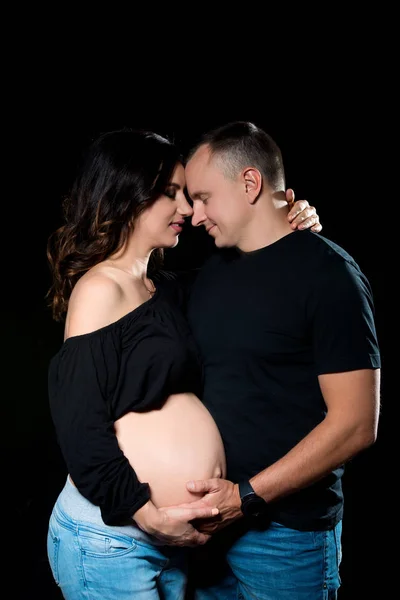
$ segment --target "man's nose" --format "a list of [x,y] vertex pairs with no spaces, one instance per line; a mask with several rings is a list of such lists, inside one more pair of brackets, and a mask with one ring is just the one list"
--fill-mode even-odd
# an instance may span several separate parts
[[194,226],[199,226],[203,224],[206,219],[206,215],[205,215],[203,203],[199,201],[194,201],[193,206],[193,213],[191,221],[193,227]]

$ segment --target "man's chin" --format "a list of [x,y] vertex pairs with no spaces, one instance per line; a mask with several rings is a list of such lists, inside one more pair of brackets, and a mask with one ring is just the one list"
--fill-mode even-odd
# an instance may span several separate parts
[[236,244],[232,243],[229,243],[223,236],[219,230],[216,230],[216,227],[211,228],[212,233],[208,232],[208,235],[212,238],[213,238],[215,246],[218,248],[227,248],[232,247]]
[[215,246],[218,248],[227,248],[232,247],[235,245],[233,244],[228,242],[220,237],[215,237],[214,240]]

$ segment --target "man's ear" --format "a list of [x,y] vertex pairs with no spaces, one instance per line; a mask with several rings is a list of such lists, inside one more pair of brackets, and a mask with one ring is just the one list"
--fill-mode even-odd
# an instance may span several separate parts
[[249,203],[254,204],[257,200],[261,192],[262,188],[262,176],[259,170],[252,167],[249,167],[244,170],[242,175],[245,188],[245,192],[248,198]]

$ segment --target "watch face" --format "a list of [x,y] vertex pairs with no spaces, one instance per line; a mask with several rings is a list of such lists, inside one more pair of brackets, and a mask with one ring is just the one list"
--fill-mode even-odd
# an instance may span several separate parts
[[268,505],[263,499],[256,495],[250,495],[243,498],[242,505],[242,510],[245,516],[251,517],[255,518],[267,515],[268,513]]

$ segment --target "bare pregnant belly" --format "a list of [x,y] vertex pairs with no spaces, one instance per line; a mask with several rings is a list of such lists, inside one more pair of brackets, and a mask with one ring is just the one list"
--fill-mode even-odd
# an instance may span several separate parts
[[157,507],[173,505],[198,499],[199,495],[193,494],[186,489],[186,482],[192,479],[205,479],[226,476],[226,464],[223,443],[217,427],[211,415],[196,395],[184,393],[170,396],[161,409],[143,413],[130,412],[115,422],[115,429],[119,445],[135,471],[140,481],[149,483],[152,501]]

